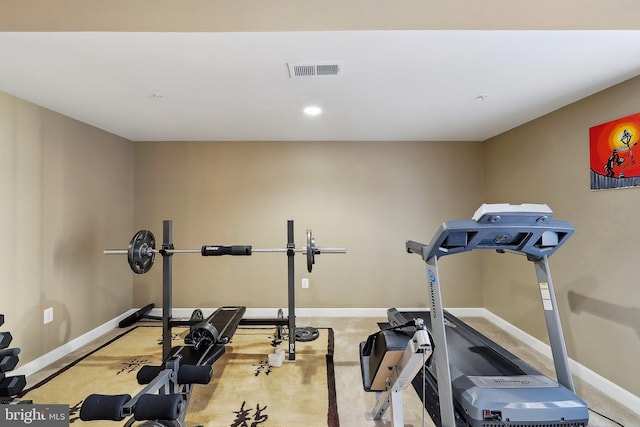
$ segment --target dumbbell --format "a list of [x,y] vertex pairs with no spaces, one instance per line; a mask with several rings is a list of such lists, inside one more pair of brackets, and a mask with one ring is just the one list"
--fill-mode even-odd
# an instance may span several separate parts
[[19,361],[18,355],[20,352],[20,348],[14,348],[10,349],[4,349],[0,350],[0,373],[7,372],[13,370]]
[[0,332],[0,349],[3,349],[9,346],[13,338],[10,332]]
[[0,373],[0,397],[9,397],[14,396],[18,394],[23,390],[26,385],[26,379],[25,375],[21,375],[10,377],[5,377],[5,373]]

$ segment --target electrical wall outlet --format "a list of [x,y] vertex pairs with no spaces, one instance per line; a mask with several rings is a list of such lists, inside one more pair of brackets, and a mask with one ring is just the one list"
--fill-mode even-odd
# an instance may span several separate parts
[[302,278],[302,288],[309,288],[309,279],[307,278]]
[[53,321],[53,307],[51,307],[44,310],[44,325]]

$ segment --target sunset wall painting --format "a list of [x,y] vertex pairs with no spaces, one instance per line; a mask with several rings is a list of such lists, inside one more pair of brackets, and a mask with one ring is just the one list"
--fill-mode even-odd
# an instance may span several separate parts
[[598,190],[636,187],[640,186],[640,147],[638,143],[640,135],[640,112],[632,115],[594,126],[589,129],[590,141],[590,160],[591,190]]

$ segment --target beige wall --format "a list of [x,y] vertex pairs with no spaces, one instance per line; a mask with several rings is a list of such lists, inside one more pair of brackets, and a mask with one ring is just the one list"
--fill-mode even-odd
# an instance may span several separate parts
[[[637,380],[640,376],[637,357],[640,352],[640,293],[636,268],[640,230],[635,224],[640,200],[640,189],[590,191],[589,158],[589,127],[640,111],[640,78],[635,78],[487,141],[484,145],[485,194],[487,202],[533,202],[546,203],[556,212],[556,218],[571,221],[576,229],[575,235],[550,259],[569,356],[640,397],[640,389]],[[547,339],[533,266],[525,260],[486,255],[484,273],[484,306],[499,316],[541,339]]]
[[[131,143],[86,125],[0,92],[0,225],[2,240],[0,247],[0,313],[5,314],[6,323],[0,329],[11,332],[14,338],[11,345],[21,348],[20,360],[23,364],[50,351],[124,312],[132,307],[131,274],[107,267],[100,249],[113,236],[126,237],[133,224],[133,149]],[[54,307],[54,322],[43,325],[43,309]]]
[[[436,228],[446,219],[469,217],[482,201],[481,163],[482,147],[480,143],[360,142],[164,142],[135,144],[136,228],[152,229],[158,241],[162,241],[162,220],[173,219],[175,248],[199,248],[204,244],[250,244],[257,248],[286,247],[286,220],[294,219],[297,247],[306,246],[305,229],[311,228],[319,246],[348,248],[347,255],[319,255],[312,273],[307,273],[304,255],[296,257],[297,307],[423,307],[427,305],[425,266],[418,256],[406,254],[404,245],[407,239],[429,241]],[[251,307],[287,307],[287,263],[285,254],[256,254],[251,257],[208,258],[190,255],[175,256],[173,261],[174,307],[210,307],[239,304]],[[471,255],[466,258],[466,269],[454,264],[444,265],[445,297],[451,307],[478,307],[481,302],[481,288],[477,286],[480,269],[479,257]],[[135,278],[134,305],[141,306],[151,302],[161,304],[161,259],[149,273]],[[125,259],[109,260],[110,268],[128,270]],[[300,289],[301,277],[310,277],[310,289]],[[126,242],[114,240],[113,245],[125,246]]]
[[81,0],[0,0],[0,28],[4,31],[266,31],[432,29],[638,29],[637,17],[640,12],[640,4],[635,0],[541,0],[534,2],[506,0],[399,0],[391,2],[384,0],[327,0],[320,2],[308,2],[296,0],[241,0],[237,1],[215,0],[93,0],[89,2]]

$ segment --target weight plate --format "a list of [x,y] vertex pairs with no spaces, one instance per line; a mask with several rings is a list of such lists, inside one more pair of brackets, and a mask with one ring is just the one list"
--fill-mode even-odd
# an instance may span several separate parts
[[306,248],[307,264],[307,268],[308,272],[312,272],[313,265],[315,264],[315,240],[312,235],[312,231],[309,229],[307,232],[307,244]]
[[196,351],[203,349],[212,345],[218,342],[219,337],[219,333],[215,327],[211,324],[205,321],[198,324],[192,327],[190,333],[192,342],[194,347]]
[[319,337],[319,333],[318,329],[313,327],[308,326],[306,327],[296,327],[295,334],[296,341],[307,342],[315,340]]
[[149,271],[153,265],[154,261],[155,253],[153,250],[155,249],[155,238],[152,232],[148,230],[140,230],[134,235],[129,244],[128,251],[128,261],[132,271],[137,274],[143,274]]
[[203,320],[204,318],[203,313],[201,309],[195,309],[192,313],[190,319],[191,320]]
[[[283,338],[283,331],[284,327],[281,325],[277,325],[276,330],[276,339],[278,340],[282,340]],[[282,309],[279,309],[277,313],[277,318],[280,319],[284,319],[284,313]]]

